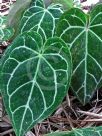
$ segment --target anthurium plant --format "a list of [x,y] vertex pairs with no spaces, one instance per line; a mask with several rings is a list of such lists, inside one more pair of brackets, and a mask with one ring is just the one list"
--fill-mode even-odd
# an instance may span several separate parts
[[[14,5],[9,13],[8,17],[0,17],[0,41],[12,39],[11,43],[6,50],[0,61],[0,92],[3,98],[4,104],[13,126],[16,136],[24,136],[33,126],[42,121],[52,114],[65,97],[70,86],[71,89],[82,104],[84,105],[89,102],[93,95],[96,89],[99,89],[102,85],[102,19],[102,4],[96,6],[86,15],[81,9],[75,8],[70,4],[69,10],[63,9],[64,6],[62,6],[63,2],[59,3],[56,2],[46,6],[45,1],[41,0],[32,0],[22,1],[18,0]],[[92,136],[93,130],[97,135],[101,133],[100,128],[90,128],[88,129],[76,130],[71,132],[48,134],[48,136],[66,136],[64,135],[73,136],[80,135],[85,136],[87,131],[87,136]],[[13,12],[15,8],[15,12],[11,13]]]

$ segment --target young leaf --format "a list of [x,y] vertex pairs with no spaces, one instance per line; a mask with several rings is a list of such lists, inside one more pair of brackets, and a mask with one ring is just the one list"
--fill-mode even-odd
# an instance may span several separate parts
[[35,32],[28,32],[21,35],[16,38],[11,46],[7,49],[5,54],[2,60],[0,79],[1,91],[7,111],[10,117],[17,136],[24,136],[25,133],[33,127],[36,123],[40,122],[51,114],[60,103],[63,99],[66,94],[68,89],[71,76],[71,58],[69,50],[67,46],[61,39],[56,37],[48,39],[44,45],[43,46],[43,41],[40,35]]
[[89,101],[93,94],[95,90],[99,88],[99,86],[100,82],[102,87],[102,4],[99,5],[97,5],[91,12],[89,16],[88,16],[83,12],[80,9],[74,8],[69,11],[68,11],[62,15],[62,17],[60,20],[57,31],[57,35],[61,37],[70,47],[70,50],[72,54],[73,66],[73,70],[72,83],[71,85],[73,90],[78,98],[82,103],[82,104],[86,104]]
[[59,18],[63,12],[61,9],[62,8],[58,5],[51,5],[46,9],[42,7],[37,5],[38,6],[32,6],[28,9],[27,9],[23,15],[22,19],[21,20],[20,33],[24,33],[23,32],[31,30],[36,31],[43,37],[44,41],[50,37],[53,37],[55,33],[55,31],[56,25],[59,19]]
[[63,5],[65,7],[63,8],[67,10],[73,7],[73,2],[74,4],[73,0],[51,0],[55,3],[59,3]]
[[0,42],[7,40],[8,40],[13,36],[14,32],[12,28],[6,26],[6,17],[4,16],[0,16]]
[[102,127],[94,127],[92,128],[88,128],[78,129],[74,129],[74,130],[70,132],[69,131],[67,132],[68,131],[64,132],[56,132],[51,134],[43,135],[46,136],[101,136],[102,134]]

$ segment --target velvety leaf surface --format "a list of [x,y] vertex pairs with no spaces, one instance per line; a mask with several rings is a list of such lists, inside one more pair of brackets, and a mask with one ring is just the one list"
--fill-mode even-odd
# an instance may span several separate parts
[[92,127],[94,128],[90,128],[78,129],[74,129],[73,131],[69,132],[65,131],[67,132],[58,132],[50,134],[44,135],[45,136],[102,136],[102,127],[94,127],[96,128]]
[[0,79],[1,90],[4,101],[6,108],[7,111],[10,117],[17,136],[24,136],[25,132],[26,132],[32,128],[36,123],[40,122],[51,114],[60,103],[62,101],[68,90],[70,80],[71,76],[71,58],[69,50],[66,44],[59,38],[49,38],[43,46],[43,41],[40,35],[34,32],[29,32],[21,35],[16,38],[11,46],[7,49],[5,54],[3,58],[2,59]]
[[96,89],[98,89],[100,83],[101,87],[102,85],[102,4],[98,5],[91,11],[91,12],[89,16],[87,15],[79,9],[75,8],[70,10],[65,13],[64,14],[60,20],[57,31],[57,35],[61,37],[68,45],[70,48],[71,53],[72,55],[73,65],[73,69],[72,84],[71,85],[73,90],[78,98],[82,103],[82,104],[86,104],[89,101],[93,94]]
[[0,42],[4,41],[9,39],[13,36],[14,32],[12,28],[6,26],[6,17],[2,16],[0,16]]
[[53,5],[53,4],[46,8],[45,7],[41,7],[41,4],[39,7],[39,3],[35,4],[35,3],[28,9],[27,9],[23,15],[22,20],[21,18],[21,22],[20,33],[22,33],[26,31],[32,30],[37,32],[43,37],[44,41],[48,38],[51,37],[53,37],[55,35],[55,31],[56,25],[58,21],[60,16],[62,15],[63,11],[61,10],[61,6],[59,5]]

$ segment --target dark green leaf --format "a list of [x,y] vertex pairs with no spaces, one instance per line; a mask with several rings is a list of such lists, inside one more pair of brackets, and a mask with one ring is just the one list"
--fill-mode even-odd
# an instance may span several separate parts
[[45,6],[45,5],[44,1],[46,0],[32,0],[32,5],[35,6],[39,6],[44,8]]
[[3,58],[2,59],[0,79],[1,91],[7,111],[9,115],[11,120],[17,136],[24,136],[25,133],[29,130],[37,123],[48,117],[55,109],[61,102],[66,94],[68,89],[71,76],[71,58],[69,50],[67,46],[61,39],[56,37],[48,39],[44,45],[43,46],[43,41],[40,35],[35,32],[29,32],[21,35],[16,38],[11,46],[7,49],[5,54]]
[[63,11],[62,11],[60,6],[58,5],[51,5],[46,9],[43,7],[36,5],[38,6],[32,6],[28,9],[27,9],[23,15],[22,19],[21,20],[20,33],[24,33],[23,32],[31,30],[36,31],[43,37],[44,41],[50,37],[53,37],[55,35],[55,31],[56,25],[58,21],[60,16],[62,15]]
[[89,16],[87,15],[79,9],[75,8],[72,9],[64,14],[60,20],[57,31],[57,35],[61,37],[70,47],[70,50],[72,54],[73,60],[73,70],[72,83],[71,85],[73,90],[78,98],[82,103],[82,104],[86,104],[89,101],[93,94],[95,90],[99,88],[99,83],[102,87],[102,4],[98,5],[91,11],[91,12]]
[[74,131],[68,132],[70,131],[66,132],[68,131],[64,132],[58,132],[50,134],[44,135],[45,136],[102,136],[102,127],[92,127],[94,128],[90,128],[76,129],[72,130]]

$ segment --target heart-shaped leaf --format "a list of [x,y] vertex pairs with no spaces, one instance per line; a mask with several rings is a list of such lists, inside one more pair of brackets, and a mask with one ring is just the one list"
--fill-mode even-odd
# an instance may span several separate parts
[[48,38],[51,37],[53,37],[55,33],[55,31],[56,25],[58,21],[60,16],[62,15],[63,11],[61,10],[61,6],[59,5],[51,5],[45,9],[45,7],[43,7],[36,5],[38,6],[32,6],[28,9],[27,9],[23,15],[22,20],[21,18],[21,22],[20,33],[24,33],[22,32],[31,30],[36,31],[43,37],[44,41]]
[[97,5],[91,12],[89,16],[87,15],[79,9],[75,8],[70,10],[63,14],[61,19],[60,20],[57,31],[57,35],[61,37],[70,47],[70,50],[72,54],[73,66],[73,72],[72,83],[71,85],[73,90],[78,98],[82,103],[82,104],[86,104],[90,99],[92,96],[94,92],[99,86],[100,82],[102,87],[102,4],[99,5]]
[[68,132],[70,131],[66,132],[68,131],[64,132],[58,132],[50,134],[44,135],[45,136],[102,136],[102,127],[92,127],[94,128],[90,128],[76,129],[72,130],[74,131]]
[[16,38],[11,46],[7,49],[5,54],[2,60],[0,79],[1,90],[4,101],[6,108],[7,111],[10,117],[17,136],[22,136],[29,130],[37,123],[40,122],[51,114],[60,103],[63,99],[67,92],[71,76],[71,58],[69,50],[66,44],[59,38],[49,38],[43,46],[43,41],[40,35],[34,32],[29,32],[21,35]]
[[4,16],[0,16],[0,42],[7,40],[8,40],[13,36],[14,32],[12,28],[6,26],[6,17]]

